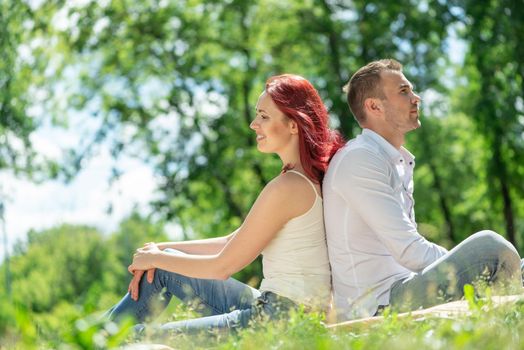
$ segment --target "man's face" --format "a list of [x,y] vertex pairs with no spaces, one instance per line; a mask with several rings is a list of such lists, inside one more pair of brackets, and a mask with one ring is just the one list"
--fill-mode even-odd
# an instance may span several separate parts
[[383,71],[381,74],[381,83],[385,97],[382,101],[385,116],[384,120],[388,127],[394,131],[403,134],[420,127],[419,115],[418,110],[421,99],[418,95],[414,93],[412,84],[406,78],[402,72],[394,71]]

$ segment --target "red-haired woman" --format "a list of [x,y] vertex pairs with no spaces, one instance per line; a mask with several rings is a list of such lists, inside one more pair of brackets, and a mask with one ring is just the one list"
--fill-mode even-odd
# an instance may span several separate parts
[[[326,308],[330,301],[331,277],[326,245],[320,184],[332,155],[343,143],[341,136],[328,128],[328,113],[315,88],[305,79],[299,76],[286,74],[269,78],[256,106],[256,116],[249,126],[256,134],[257,147],[260,152],[278,154],[283,164],[283,171],[265,186],[241,226],[235,232],[223,237],[182,242],[148,243],[138,249],[128,270],[134,274],[127,295],[109,311],[109,317],[116,320],[131,314],[140,324],[159,310],[151,305],[152,300],[162,294],[164,308],[173,295],[184,301],[197,301],[206,317],[169,323],[160,327],[161,331],[173,330],[184,331],[245,327],[250,320],[265,315],[271,319],[301,303],[313,308]],[[229,277],[253,261],[259,254],[263,254],[263,278],[259,291]],[[145,326],[139,324],[137,331]]]

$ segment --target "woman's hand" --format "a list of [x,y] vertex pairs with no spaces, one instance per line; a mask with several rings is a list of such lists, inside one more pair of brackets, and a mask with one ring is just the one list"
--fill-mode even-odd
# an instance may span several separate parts
[[158,246],[153,242],[149,242],[144,244],[142,248],[137,249],[134,255],[133,262],[128,268],[128,271],[134,275],[128,287],[128,291],[130,294],[133,300],[137,301],[139,296],[139,290],[140,282],[144,273],[147,272],[146,276],[148,283],[152,283],[154,278],[155,268],[144,269],[140,269],[136,267],[138,265],[134,265],[137,254],[142,251],[154,251],[159,250]]
[[145,271],[146,272],[147,272],[146,278],[147,278],[148,283],[152,283],[154,278],[155,270],[157,270],[153,268],[146,271],[142,270],[136,270],[133,275],[133,277],[129,285],[128,290],[128,291],[130,295],[133,300],[137,301],[139,296],[139,290],[140,282]]
[[159,255],[161,251],[155,243],[146,243],[143,248],[138,248],[133,256],[133,260],[132,264],[128,266],[128,271],[133,274],[138,270],[147,270],[155,268],[154,261],[155,257]]

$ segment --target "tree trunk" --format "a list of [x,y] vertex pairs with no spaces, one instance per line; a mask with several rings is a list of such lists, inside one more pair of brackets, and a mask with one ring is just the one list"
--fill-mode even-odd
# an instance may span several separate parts
[[501,147],[500,140],[496,140],[493,145],[494,149],[494,155],[493,160],[495,173],[499,184],[502,198],[503,210],[506,232],[506,236],[513,245],[518,248],[517,246],[513,210],[513,205],[510,193],[509,183],[508,185],[507,167],[501,156]]
[[452,218],[450,207],[446,197],[442,179],[438,171],[438,166],[434,162],[434,156],[432,151],[432,147],[427,143],[428,135],[427,131],[423,126],[420,130],[421,134],[421,140],[423,147],[427,163],[429,167],[433,177],[433,187],[437,193],[438,196],[439,206],[442,212],[447,230],[446,231],[446,237],[453,242],[457,243],[457,238],[455,234],[455,230]]
[[[346,81],[347,77],[343,77],[341,66],[340,52],[339,50],[340,44],[339,40],[340,34],[336,32],[331,19],[333,12],[326,1],[327,0],[321,0],[320,2],[326,13],[325,17],[327,24],[324,30],[328,39],[328,47],[332,70],[335,78],[335,84],[341,89],[340,94],[342,94],[342,88]],[[333,100],[333,106],[332,110],[339,116],[340,126],[341,131],[348,139],[353,137],[353,129],[354,123],[348,106],[340,99],[336,96],[332,96]]]

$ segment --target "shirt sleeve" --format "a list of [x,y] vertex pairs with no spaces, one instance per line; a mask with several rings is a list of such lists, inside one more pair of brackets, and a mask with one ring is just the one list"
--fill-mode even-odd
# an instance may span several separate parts
[[412,271],[420,271],[446,253],[446,249],[428,241],[418,233],[415,225],[404,211],[401,204],[395,196],[395,192],[390,182],[390,170],[387,165],[387,161],[371,151],[363,148],[349,151],[343,158],[335,174],[333,186],[351,208],[357,212],[399,264]]

